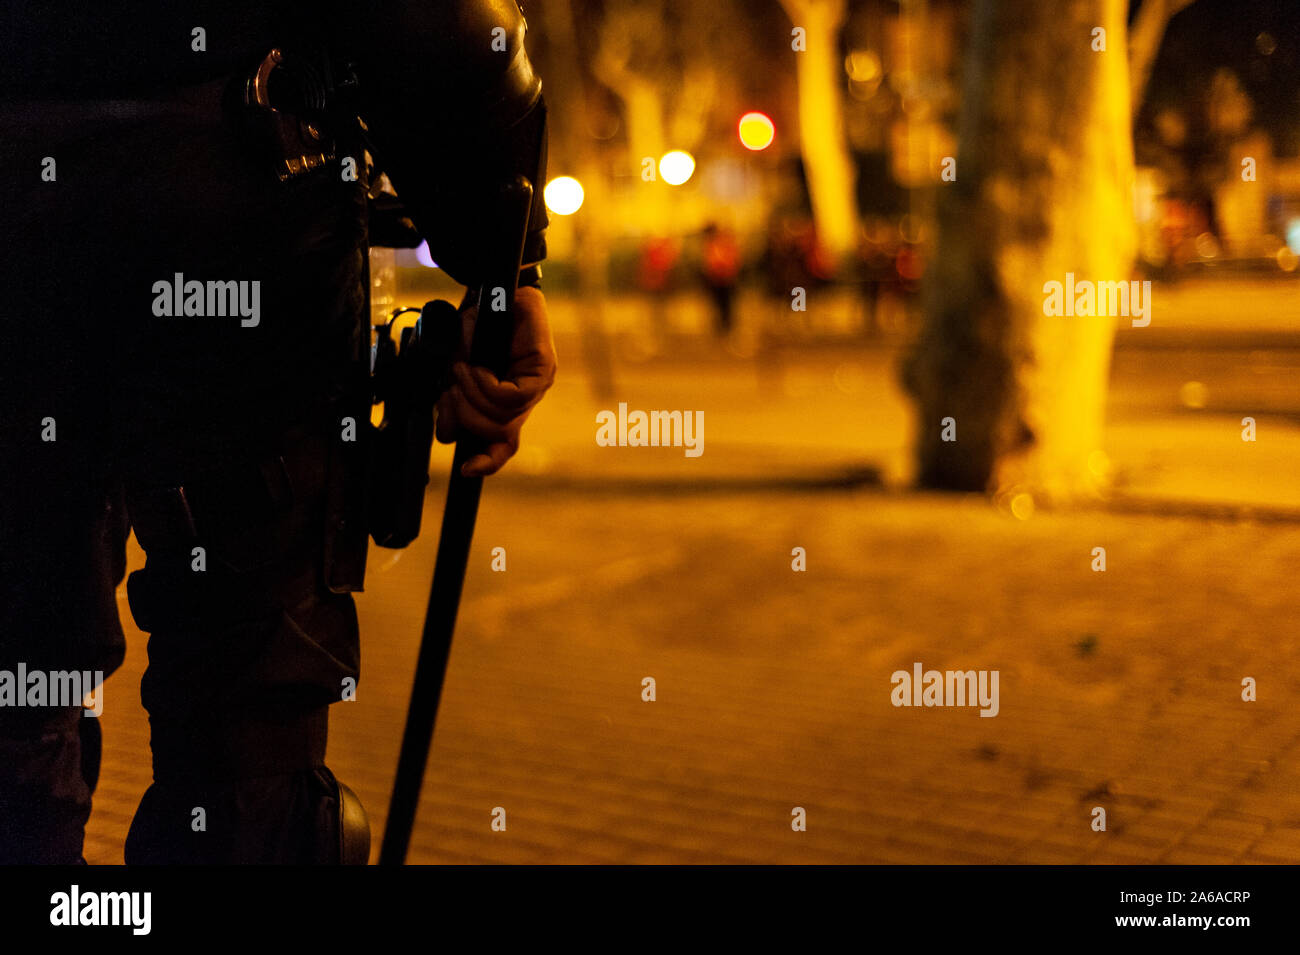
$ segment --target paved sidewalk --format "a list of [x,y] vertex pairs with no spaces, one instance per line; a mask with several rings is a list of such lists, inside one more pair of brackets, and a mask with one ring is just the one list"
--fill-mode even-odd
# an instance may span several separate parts
[[[1300,854],[1300,647],[1293,581],[1300,539],[1290,526],[1092,513],[1008,518],[980,500],[872,493],[577,496],[495,490],[487,494],[411,860],[425,862],[1299,862]],[[330,765],[361,794],[380,830],[395,761],[435,542],[424,538],[401,556],[376,550],[361,606],[366,658],[358,702],[336,705]],[[143,716],[127,702],[143,663],[143,639],[133,632],[128,666],[109,684],[105,773],[86,851],[92,862],[115,861],[133,803],[147,782]],[[889,675],[916,662],[933,669],[999,669],[1000,714],[986,719],[970,708],[894,708]],[[488,571],[493,546],[507,547],[508,571]],[[1092,547],[1107,547],[1109,570],[1090,571]],[[1239,698],[1245,675],[1259,681],[1258,702]],[[792,547],[807,548],[807,572],[790,570]],[[790,830],[792,808],[807,810],[807,832]],[[1096,805],[1107,810],[1108,832],[1089,828]],[[490,831],[490,812],[507,810],[507,832]],[[640,700],[645,676],[657,680],[657,701]]]
[[[1273,353],[1252,363],[1142,350],[1118,355],[1106,448],[1119,474],[1124,507],[1011,517],[979,498],[909,494],[911,418],[887,348],[787,349],[756,360],[704,356],[617,363],[614,393],[597,397],[570,341],[558,386],[529,423],[521,456],[487,489],[411,860],[425,862],[1300,862],[1300,596],[1293,581],[1300,557],[1299,388]],[[404,552],[373,551],[361,608],[365,660],[358,702],[335,706],[330,764],[371,809],[377,844],[395,764],[436,541],[431,533]],[[146,720],[137,700],[146,640],[130,627],[128,663],[107,685],[104,771],[86,846],[90,862],[119,862],[128,820],[149,780]],[[969,708],[893,708],[889,675],[918,661],[926,668],[1000,671],[1000,715],[985,719]],[[642,410],[704,410],[704,455],[688,459],[680,448],[597,448],[595,414],[622,401]],[[1206,408],[1190,409],[1180,399],[1184,382],[1205,384]],[[1259,441],[1240,441],[1241,415],[1258,417]],[[436,529],[443,496],[435,486],[424,526]],[[507,548],[507,572],[488,570],[493,546]],[[807,549],[807,572],[791,571],[793,547]],[[1107,572],[1090,570],[1095,546],[1107,548]],[[807,832],[791,831],[792,808],[807,810]],[[1241,701],[1241,680],[1258,681],[1258,701]],[[641,701],[643,677],[657,680],[657,701]],[[490,812],[505,807],[507,831],[490,830]],[[1107,810],[1107,832],[1090,829],[1096,806]],[[448,450],[439,448],[434,475],[446,474]]]
[[[520,455],[499,481],[510,486],[568,487],[581,492],[627,492],[658,485],[689,490],[718,484],[798,486],[821,482],[879,482],[896,489],[910,487],[916,469],[911,450],[915,415],[897,380],[897,354],[893,349],[843,347],[831,350],[792,349],[761,361],[698,361],[676,368],[665,363],[625,364],[618,371],[612,396],[596,396],[582,368],[569,368],[527,425]],[[1215,507],[1289,514],[1300,522],[1300,487],[1295,462],[1300,461],[1300,352],[1295,369],[1263,366],[1264,374],[1219,369],[1220,356],[1171,359],[1157,351],[1117,356],[1104,446],[1116,474],[1115,498],[1126,506]],[[621,402],[631,410],[702,410],[704,454],[688,459],[681,448],[607,448],[596,445],[598,411],[617,411]],[[1205,408],[1189,408],[1180,401],[1185,382],[1198,380],[1207,396]],[[1241,420],[1248,415],[1256,420],[1257,441],[1243,442]]]

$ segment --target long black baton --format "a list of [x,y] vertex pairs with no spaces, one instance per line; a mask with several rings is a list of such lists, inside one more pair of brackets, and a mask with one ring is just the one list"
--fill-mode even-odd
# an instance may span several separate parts
[[[471,546],[483,479],[461,475],[461,466],[483,448],[482,442],[464,437],[456,445],[411,698],[379,860],[379,865],[404,865],[434,731]],[[484,270],[470,355],[471,363],[491,369],[500,378],[508,372],[513,326],[512,312],[534,188],[525,177],[519,176],[502,187],[486,224],[488,261]]]

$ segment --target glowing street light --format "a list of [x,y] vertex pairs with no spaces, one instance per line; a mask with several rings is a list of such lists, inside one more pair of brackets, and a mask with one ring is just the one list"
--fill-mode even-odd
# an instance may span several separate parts
[[691,154],[682,150],[674,150],[665,154],[659,161],[659,172],[662,179],[670,185],[681,185],[690,179],[695,169],[695,160]]
[[584,198],[584,191],[579,181],[573,177],[563,176],[552,179],[544,188],[544,200],[548,210],[558,215],[567,216],[576,213],[582,205]]
[[674,149],[659,157],[659,177],[670,186],[679,186],[695,174],[695,157],[683,149]]
[[774,123],[768,116],[761,112],[749,112],[742,116],[738,125],[739,138],[744,146],[751,151],[759,151],[765,149],[772,143],[775,133]]

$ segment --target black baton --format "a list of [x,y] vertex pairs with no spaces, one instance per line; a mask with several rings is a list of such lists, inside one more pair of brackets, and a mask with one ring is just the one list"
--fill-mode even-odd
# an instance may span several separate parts
[[[433,736],[471,546],[483,479],[461,475],[462,465],[483,449],[483,442],[465,436],[456,445],[411,698],[379,860],[379,865],[404,865]],[[513,331],[513,308],[533,194],[533,185],[521,175],[501,187],[486,225],[485,263],[470,354],[472,364],[488,368],[501,379],[508,372]]]

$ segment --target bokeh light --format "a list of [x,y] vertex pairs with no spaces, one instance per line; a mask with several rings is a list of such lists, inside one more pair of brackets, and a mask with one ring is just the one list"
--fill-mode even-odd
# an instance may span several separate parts
[[759,151],[765,149],[772,143],[775,133],[774,123],[768,116],[760,112],[750,112],[742,116],[738,125],[739,138],[745,147],[753,151]]
[[878,81],[881,76],[881,63],[878,55],[871,50],[856,50],[849,53],[845,59],[845,69],[851,81],[862,83],[872,83]]
[[690,179],[695,169],[696,164],[692,154],[682,150],[674,150],[665,154],[659,161],[659,173],[661,178],[671,185],[681,185]]
[[544,200],[548,210],[558,215],[565,216],[571,215],[577,212],[583,204],[584,196],[583,187],[577,179],[567,176],[553,178],[546,186],[544,190]]
[[1179,399],[1181,404],[1187,408],[1200,410],[1206,408],[1208,401],[1208,389],[1205,384],[1199,381],[1191,380],[1184,383],[1179,390]]

